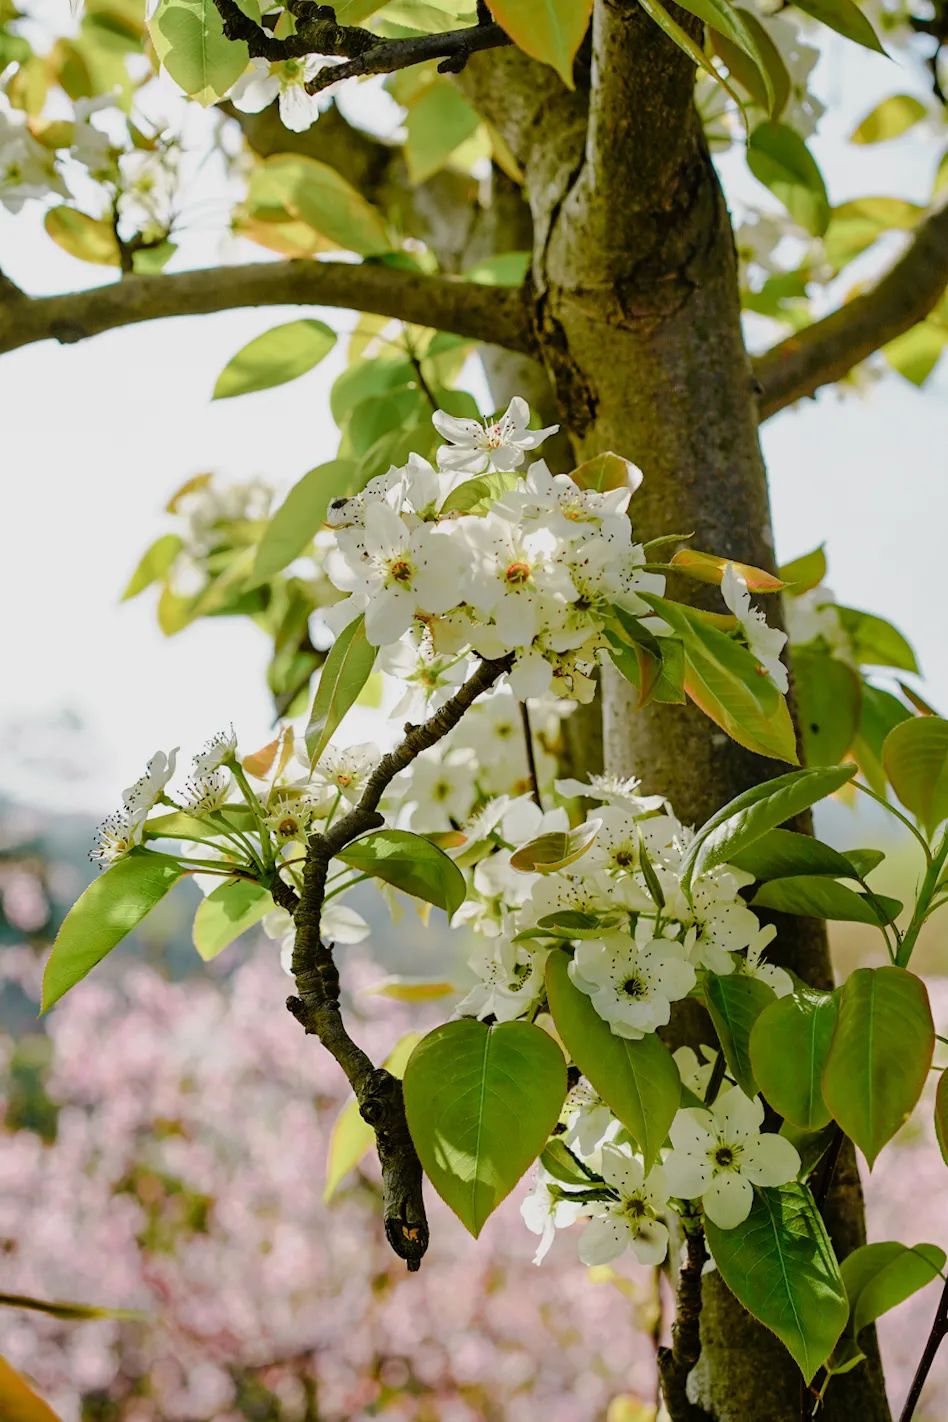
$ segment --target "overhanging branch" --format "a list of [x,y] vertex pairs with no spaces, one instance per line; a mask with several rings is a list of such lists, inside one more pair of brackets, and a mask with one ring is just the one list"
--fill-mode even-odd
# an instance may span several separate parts
[[169,275],[135,276],[87,291],[37,298],[20,296],[7,300],[0,289],[0,354],[49,338],[70,344],[115,328],[167,317],[204,314],[243,307],[285,305],[315,305],[358,310],[430,327],[530,354],[536,349],[524,301],[519,291],[491,287],[369,263],[355,263],[301,260],[220,267]]
[[822,386],[841,379],[861,361],[924,319],[939,302],[948,284],[948,202],[919,225],[907,250],[889,271],[871,290],[864,292],[838,310],[781,342],[755,361],[754,368],[760,388],[759,409],[762,422],[802,397],[811,396]]

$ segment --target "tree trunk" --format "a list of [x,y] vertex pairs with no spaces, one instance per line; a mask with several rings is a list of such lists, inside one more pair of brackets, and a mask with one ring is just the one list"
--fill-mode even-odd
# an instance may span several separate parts
[[[545,72],[510,53],[473,63],[462,82],[495,120],[522,166],[533,219],[535,318],[542,354],[564,419],[580,456],[612,448],[640,464],[646,477],[631,506],[638,539],[677,532],[694,534],[692,545],[772,569],[774,553],[767,485],[759,442],[755,386],[741,328],[736,260],[730,221],[693,104],[693,69],[639,7],[616,0],[598,0],[594,14],[589,94],[568,94]],[[693,707],[656,706],[634,711],[632,689],[612,672],[603,686],[606,769],[642,777],[645,790],[666,794],[684,822],[699,823],[746,787],[786,769],[740,748]],[[703,1283],[702,1357],[688,1382],[698,1413],[715,1422],[798,1422],[812,1410],[798,1371],[781,1344],[748,1316],[714,1273]],[[826,1422],[890,1422],[881,1370],[872,1339],[869,1363],[830,1384],[823,1413]],[[778,960],[817,986],[832,982],[824,926],[785,917],[780,923]],[[825,1213],[841,1254],[864,1240],[861,1189],[851,1153],[840,1163]]]

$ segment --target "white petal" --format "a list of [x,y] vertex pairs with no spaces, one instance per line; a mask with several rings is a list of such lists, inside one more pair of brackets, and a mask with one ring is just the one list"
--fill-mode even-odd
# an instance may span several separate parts
[[301,84],[291,84],[280,92],[279,109],[281,120],[287,129],[294,132],[303,132],[310,128],[319,116],[320,111],[318,101],[315,97],[308,95]]
[[579,1241],[578,1251],[581,1262],[589,1266],[605,1264],[616,1258],[623,1253],[630,1243],[630,1231],[625,1222],[619,1217],[610,1213],[593,1219],[587,1224]]
[[639,1229],[630,1242],[632,1252],[641,1265],[657,1265],[663,1262],[666,1257],[668,1248],[668,1228],[660,1221],[646,1220],[641,1223]]
[[713,1115],[719,1124],[722,1139],[730,1144],[746,1141],[756,1136],[763,1121],[764,1109],[759,1097],[748,1098],[739,1087],[734,1087],[720,1093],[712,1108]]
[[677,1198],[692,1199],[701,1196],[709,1183],[711,1175],[711,1165],[706,1156],[699,1156],[680,1150],[674,1149],[666,1157],[664,1163],[666,1182],[671,1195]]
[[381,589],[375,594],[365,611],[365,629],[367,641],[376,646],[387,645],[397,641],[410,627],[414,611],[414,598],[398,589]]
[[726,1171],[717,1175],[701,1198],[707,1217],[722,1229],[731,1229],[742,1223],[749,1215],[753,1202],[753,1188],[749,1181],[734,1171]]
[[784,1184],[796,1177],[801,1169],[800,1155],[790,1141],[780,1135],[769,1133],[760,1136],[754,1146],[748,1148],[741,1167],[752,1182],[762,1186],[775,1186]]

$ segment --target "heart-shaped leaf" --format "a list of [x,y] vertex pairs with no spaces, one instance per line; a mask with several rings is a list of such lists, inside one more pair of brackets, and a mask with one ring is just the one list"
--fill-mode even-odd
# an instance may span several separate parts
[[751,1030],[750,1055],[754,1076],[764,1097],[779,1114],[801,1130],[819,1130],[831,1120],[830,1113],[823,1100],[821,1078],[836,1023],[837,1003],[834,995],[800,985],[795,992],[768,1005],[760,1014]]

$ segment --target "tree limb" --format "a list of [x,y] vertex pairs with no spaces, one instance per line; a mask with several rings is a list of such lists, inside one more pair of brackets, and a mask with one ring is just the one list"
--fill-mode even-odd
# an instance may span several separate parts
[[[309,839],[301,894],[295,908],[296,932],[291,967],[299,995],[287,999],[287,1008],[309,1034],[316,1035],[344,1071],[356,1097],[361,1115],[375,1132],[383,1182],[383,1206],[386,1235],[395,1253],[406,1261],[410,1271],[418,1270],[429,1239],[423,1196],[421,1167],[408,1129],[400,1081],[383,1068],[378,1068],[348,1034],[340,1009],[340,984],[331,944],[322,940],[321,915],[329,864],[334,856],[354,838],[384,823],[378,807],[385,790],[399,772],[450,732],[477,698],[510,669],[512,657],[494,661],[485,660],[449,700],[422,725],[406,727],[405,740],[382,758],[369,778],[358,804],[324,834],[315,834]],[[283,907],[291,908],[296,893],[280,882],[275,887],[275,896]]]
[[92,290],[40,298],[6,298],[0,289],[0,355],[46,338],[70,344],[112,329],[164,317],[204,314],[248,306],[317,305],[365,311],[532,353],[535,348],[524,299],[518,291],[496,288],[370,263],[297,260],[229,266],[167,275],[134,276]]
[[686,1223],[686,1258],[679,1275],[676,1317],[672,1327],[672,1347],[661,1347],[658,1358],[661,1388],[671,1422],[712,1422],[708,1413],[689,1399],[686,1388],[688,1376],[698,1362],[701,1352],[700,1322],[702,1303],[702,1272],[708,1256],[703,1233],[698,1225],[690,1221]]
[[861,361],[925,318],[938,303],[948,284],[948,202],[918,225],[908,249],[885,276],[870,290],[858,295],[838,310],[779,343],[753,363],[760,389],[759,409],[762,422],[804,396],[812,396],[820,386],[839,380]]

